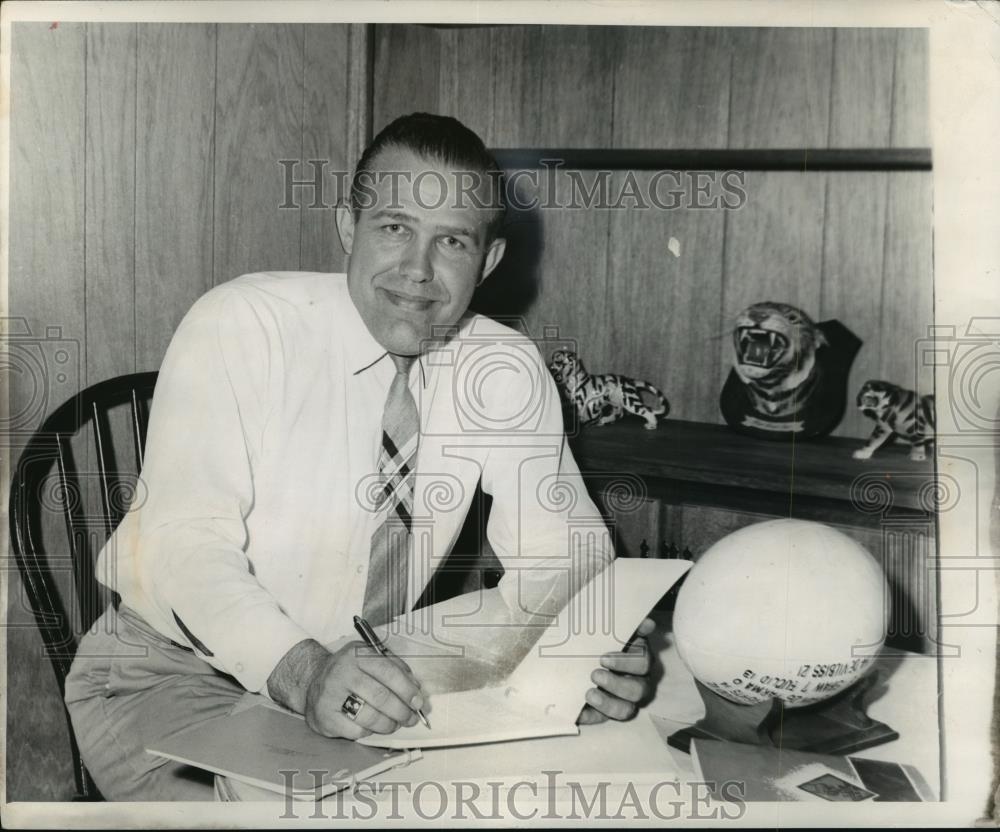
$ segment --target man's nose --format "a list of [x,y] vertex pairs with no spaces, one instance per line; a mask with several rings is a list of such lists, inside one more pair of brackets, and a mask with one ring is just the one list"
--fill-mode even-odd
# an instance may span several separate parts
[[402,276],[414,282],[420,283],[430,281],[433,276],[433,269],[431,259],[431,241],[415,240],[408,246],[400,265],[400,272]]

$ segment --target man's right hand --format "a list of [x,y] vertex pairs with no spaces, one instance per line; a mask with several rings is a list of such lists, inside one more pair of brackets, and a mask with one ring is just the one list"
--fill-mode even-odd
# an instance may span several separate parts
[[[355,739],[374,733],[389,734],[401,725],[414,725],[417,720],[416,709],[423,706],[424,700],[419,684],[406,664],[396,656],[382,657],[359,641],[351,642],[335,652],[329,652],[314,640],[306,640],[293,647],[282,659],[269,678],[268,691],[273,699],[304,715],[309,726],[316,732],[326,736]],[[346,699],[353,694],[365,703],[353,720],[343,713],[342,707]]]

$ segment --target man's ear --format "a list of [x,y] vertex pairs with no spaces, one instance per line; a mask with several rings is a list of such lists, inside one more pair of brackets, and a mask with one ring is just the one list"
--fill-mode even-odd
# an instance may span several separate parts
[[496,238],[490,245],[486,255],[482,273],[477,283],[479,286],[492,273],[500,262],[505,252],[506,242],[505,238]]
[[345,251],[349,256],[352,252],[355,227],[354,213],[350,206],[343,202],[336,207],[336,223],[341,243]]

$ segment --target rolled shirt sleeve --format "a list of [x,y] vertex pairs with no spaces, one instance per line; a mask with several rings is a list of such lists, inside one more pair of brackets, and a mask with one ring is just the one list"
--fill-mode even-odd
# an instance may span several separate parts
[[266,687],[268,677],[287,650],[310,635],[285,614],[273,596],[256,579],[246,549],[248,541],[246,519],[254,504],[254,471],[271,408],[280,406],[281,342],[276,327],[233,286],[221,286],[201,298],[183,320],[170,345],[159,374],[150,421],[142,476],[148,491],[146,502],[134,516],[132,555],[141,592],[159,615],[157,625],[174,639],[187,644],[214,667],[235,677],[246,689],[256,692]]

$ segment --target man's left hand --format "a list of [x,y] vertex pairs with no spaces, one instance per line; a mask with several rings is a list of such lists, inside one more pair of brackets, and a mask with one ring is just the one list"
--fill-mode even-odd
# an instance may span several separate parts
[[609,718],[617,720],[627,720],[635,714],[638,704],[649,691],[648,676],[651,663],[649,647],[646,637],[654,631],[655,623],[647,617],[637,628],[636,637],[626,651],[606,654],[601,659],[601,668],[594,671],[591,677],[597,687],[589,690],[586,695],[586,705],[577,722],[582,725],[602,722]]

